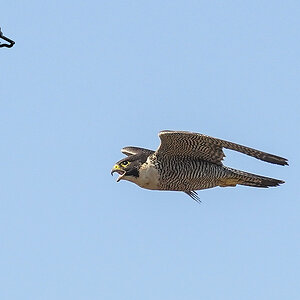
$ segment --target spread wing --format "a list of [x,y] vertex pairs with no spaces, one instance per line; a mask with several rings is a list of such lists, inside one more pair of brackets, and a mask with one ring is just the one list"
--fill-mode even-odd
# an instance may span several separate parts
[[127,146],[129,147],[125,147],[121,149],[121,152],[126,155],[128,156],[140,154],[145,154],[150,155],[154,153],[154,151],[152,150],[147,149],[143,148],[136,147],[132,146]]
[[156,152],[157,155],[162,155],[183,156],[201,159],[222,165],[222,161],[225,156],[223,149],[224,148],[240,152],[245,154],[270,163],[282,165],[288,165],[287,159],[238,144],[197,133],[181,131],[162,131],[158,134],[162,142]]

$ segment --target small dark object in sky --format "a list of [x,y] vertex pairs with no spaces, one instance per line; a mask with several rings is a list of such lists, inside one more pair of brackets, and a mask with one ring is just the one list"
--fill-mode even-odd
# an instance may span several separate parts
[[14,47],[12,46],[16,43],[14,41],[4,36],[1,30],[1,27],[0,30],[0,38],[10,43],[10,44],[1,43],[0,41],[0,47],[5,47],[9,48]]

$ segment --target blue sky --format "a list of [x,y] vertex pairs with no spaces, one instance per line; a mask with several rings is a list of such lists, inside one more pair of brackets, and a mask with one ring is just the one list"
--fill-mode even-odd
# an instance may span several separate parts
[[[0,114],[1,154],[0,195],[0,298],[4,300],[19,299],[203,299],[210,300],[295,299],[299,296],[300,210],[298,173],[299,169],[299,87],[300,65],[299,18],[300,6],[298,1],[7,1],[1,4],[1,26],[4,34],[17,42],[12,49],[1,48]],[[289,158],[290,167],[275,166],[227,151],[225,165],[255,173],[285,180],[285,184],[278,188],[258,189],[244,187],[211,189],[198,192],[203,203],[199,205],[183,193],[147,191],[127,182],[116,183],[116,177],[110,177],[110,170],[114,163],[123,157],[119,150],[124,146],[132,145],[156,149],[159,143],[157,133],[164,129],[194,131],[229,140]]]

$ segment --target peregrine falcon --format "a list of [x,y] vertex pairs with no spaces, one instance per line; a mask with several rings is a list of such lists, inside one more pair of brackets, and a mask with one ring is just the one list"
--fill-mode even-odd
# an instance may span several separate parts
[[130,181],[143,188],[153,190],[182,191],[198,202],[200,201],[196,190],[206,189],[218,186],[223,187],[241,185],[255,187],[274,187],[284,183],[284,181],[257,175],[234,169],[223,165],[222,161],[225,156],[223,148],[234,150],[267,162],[280,165],[288,165],[287,159],[234,143],[198,133],[183,131],[176,131],[164,130],[159,133],[160,145],[156,151],[135,147],[125,147],[120,151],[128,157],[117,162],[111,171],[111,175],[116,171],[119,175],[117,182],[124,180]]

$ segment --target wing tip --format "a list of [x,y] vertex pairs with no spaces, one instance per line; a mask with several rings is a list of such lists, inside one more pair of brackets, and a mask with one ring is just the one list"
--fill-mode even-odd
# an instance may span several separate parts
[[154,151],[149,149],[143,148],[132,146],[125,146],[127,147],[123,147],[121,150],[122,153],[128,156],[132,155],[145,154],[149,155],[153,153],[154,153]]
[[266,159],[265,161],[267,161],[267,162],[279,165],[285,166],[289,166],[288,159],[281,157],[277,156],[273,156],[271,157]]

